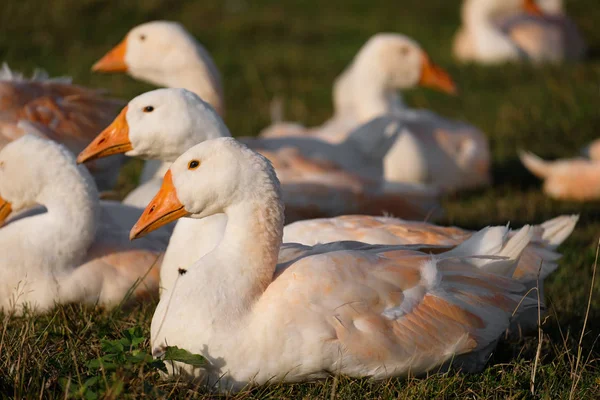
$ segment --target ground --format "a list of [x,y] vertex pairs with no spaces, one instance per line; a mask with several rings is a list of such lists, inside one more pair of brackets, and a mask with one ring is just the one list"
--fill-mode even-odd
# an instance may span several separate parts
[[[406,0],[252,1],[245,0],[191,1],[133,0],[125,2],[90,0],[7,0],[0,7],[0,59],[28,74],[36,67],[44,68],[52,75],[70,75],[76,83],[105,89],[126,100],[153,87],[124,76],[92,75],[89,67],[137,23],[158,19],[180,20],[212,53],[222,73],[226,94],[226,120],[235,136],[253,135],[269,123],[269,105],[274,95],[283,98],[286,118],[316,125],[331,114],[331,82],[371,34],[383,31],[403,32],[420,42],[436,62],[448,70],[461,89],[457,98],[420,88],[404,94],[411,106],[428,108],[448,117],[463,119],[480,127],[490,139],[493,156],[494,187],[444,198],[446,217],[442,222],[474,229],[493,224],[537,223],[563,213],[579,213],[582,217],[573,235],[560,248],[564,255],[559,268],[545,284],[550,313],[542,325],[540,351],[535,366],[538,337],[500,345],[483,374],[471,375],[451,373],[420,379],[373,382],[343,378],[309,384],[279,385],[243,392],[242,398],[511,398],[596,398],[600,396],[599,346],[595,343],[600,333],[600,279],[596,279],[592,299],[588,302],[596,249],[600,230],[600,202],[585,204],[553,201],[542,195],[540,182],[522,168],[516,155],[517,148],[529,149],[546,158],[573,156],[584,145],[598,136],[600,95],[600,32],[594,24],[600,22],[600,9],[594,0],[567,1],[567,9],[590,42],[590,57],[585,63],[539,68],[528,66],[460,66],[451,58],[451,41],[459,22],[458,0]],[[140,350],[113,349],[104,341],[127,337],[126,329],[139,327],[134,336],[140,341],[148,336],[153,304],[109,312],[78,306],[58,307],[46,316],[0,317],[0,396],[64,398],[66,392],[75,397],[139,395],[183,397],[201,397],[207,394],[195,385],[162,381],[149,363],[136,357],[147,350],[147,341],[140,343]],[[122,195],[136,184],[140,162],[131,162],[121,176],[119,190]],[[114,369],[96,369],[88,362],[111,353],[121,358]],[[100,373],[98,381],[87,380]],[[536,382],[531,395],[533,372]]]

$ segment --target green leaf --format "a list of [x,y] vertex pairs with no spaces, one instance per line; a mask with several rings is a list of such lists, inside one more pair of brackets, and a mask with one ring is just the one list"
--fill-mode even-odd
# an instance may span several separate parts
[[96,384],[98,381],[100,377],[98,376],[94,376],[96,377],[92,377],[86,380],[83,385],[86,388],[88,388]]
[[147,353],[143,352],[139,352],[136,354],[127,355],[126,358],[125,362],[129,364],[137,364],[150,363],[152,360],[152,356]]
[[137,346],[145,341],[141,327],[137,326],[136,327],[125,330],[124,335],[130,340],[131,346],[137,347],[135,346]]
[[124,351],[124,347],[122,343],[119,342],[121,341],[102,340],[101,342],[102,346],[102,350],[106,353],[123,353]]
[[165,353],[163,359],[170,361],[176,361],[180,362],[197,367],[206,364],[206,360],[203,356],[191,353],[185,349],[181,349],[176,346],[168,346]]

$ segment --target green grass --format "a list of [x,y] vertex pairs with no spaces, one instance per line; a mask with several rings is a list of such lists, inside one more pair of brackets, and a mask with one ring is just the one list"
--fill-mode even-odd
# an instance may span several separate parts
[[[423,379],[374,382],[341,378],[311,384],[277,385],[242,393],[239,398],[514,398],[567,398],[572,389],[574,367],[589,294],[594,257],[600,230],[600,202],[584,204],[552,201],[540,192],[540,182],[527,173],[517,160],[516,148],[529,149],[545,157],[571,156],[600,132],[600,31],[594,24],[600,22],[600,9],[594,0],[567,1],[568,10],[585,34],[592,49],[591,58],[582,64],[539,68],[527,66],[502,66],[490,68],[456,65],[450,54],[452,36],[458,25],[458,0],[404,0],[256,1],[238,0],[182,2],[151,0],[112,2],[96,0],[7,0],[0,7],[0,59],[27,73],[40,66],[54,75],[71,75],[77,83],[108,89],[113,95],[127,99],[152,88],[128,77],[90,74],[90,66],[136,24],[153,19],[178,19],[210,50],[223,74],[226,96],[226,121],[235,135],[254,135],[269,122],[269,103],[276,94],[284,98],[286,118],[312,124],[320,123],[331,114],[331,82],[370,35],[380,31],[398,31],[413,37],[454,77],[462,92],[455,98],[423,89],[406,92],[406,101],[413,106],[430,108],[445,116],[467,120],[484,130],[492,142],[494,187],[456,195],[443,200],[448,214],[443,222],[475,229],[491,224],[537,223],[563,213],[581,213],[581,219],[572,237],[560,248],[565,255],[557,272],[546,282],[550,313],[544,324],[534,396],[530,392],[530,382],[538,341],[536,337],[517,343],[502,343],[482,375],[445,374]],[[154,305],[150,304],[125,311],[104,311],[78,306],[58,307],[47,315],[16,318],[0,317],[0,397],[64,397],[67,383],[73,397],[90,373],[86,363],[103,355],[101,339],[118,339],[126,329],[139,326],[147,338]],[[105,373],[96,385],[107,388],[108,397],[137,396],[202,397],[205,391],[187,383],[161,381],[156,371],[142,362]],[[596,279],[582,349],[584,369],[577,371],[581,379],[573,394],[580,399],[600,397],[599,349],[596,340],[600,332],[600,279]],[[121,175],[121,194],[134,186],[140,163],[132,162]]]

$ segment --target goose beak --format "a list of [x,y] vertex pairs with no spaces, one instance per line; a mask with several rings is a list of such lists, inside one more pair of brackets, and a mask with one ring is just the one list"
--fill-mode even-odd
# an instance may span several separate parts
[[12,208],[11,203],[8,202],[1,197],[0,198],[0,226],[2,226],[6,219],[10,214],[12,212]]
[[92,66],[92,71],[97,72],[126,72],[128,68],[125,62],[125,56],[127,48],[127,38],[126,38],[107,53],[98,61]]
[[536,0],[524,0],[523,5],[525,12],[531,15],[538,16],[543,16],[544,14],[543,10],[539,7],[535,1]]
[[128,107],[126,106],[110,125],[99,134],[77,157],[77,162],[81,163],[116,154],[125,153],[133,149],[132,145],[129,139],[129,127],[126,118],[126,114]]
[[181,203],[177,196],[175,187],[173,183],[171,170],[168,170],[163,179],[162,185],[158,192],[146,208],[130,232],[130,241],[139,238],[165,225],[189,214]]
[[426,53],[422,53],[422,62],[421,77],[419,83],[420,86],[429,87],[450,94],[457,94],[457,87],[448,73],[440,67],[431,61],[430,57]]

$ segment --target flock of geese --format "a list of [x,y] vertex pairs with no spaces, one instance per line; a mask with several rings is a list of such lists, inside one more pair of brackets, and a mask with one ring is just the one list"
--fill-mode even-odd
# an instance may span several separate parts
[[[368,40],[333,84],[334,115],[320,126],[307,127],[295,122],[276,121],[255,137],[233,138],[222,118],[226,107],[220,74],[208,51],[177,22],[154,21],[138,26],[91,68],[97,72],[122,72],[163,87],[140,95],[126,104],[63,78],[53,79],[38,71],[30,80],[4,66],[0,74],[0,216],[0,245],[4,250],[0,265],[0,308],[7,312],[44,312],[58,303],[80,302],[111,307],[128,300],[161,295],[151,326],[152,355],[160,357],[170,345],[203,355],[209,362],[201,368],[178,362],[173,370],[222,390],[238,390],[250,384],[318,379],[332,374],[377,378],[417,375],[451,364],[468,371],[480,371],[503,334],[522,334],[538,325],[538,297],[527,293],[557,268],[558,246],[571,234],[579,217],[566,215],[515,230],[496,225],[476,232],[418,221],[439,214],[438,194],[490,184],[490,151],[485,134],[470,124],[406,106],[397,92],[421,85],[451,94],[457,90],[450,76],[412,39],[397,33],[378,33]],[[462,22],[453,50],[458,60],[488,64],[508,61],[553,62],[581,58],[585,47],[579,34],[556,0],[464,0]],[[524,164],[547,182],[545,188],[552,196],[584,199],[600,195],[597,185],[574,185],[573,174],[585,169],[587,179],[598,179],[599,149],[591,145],[586,159],[548,163],[527,152],[522,154]],[[146,159],[140,185],[121,202],[102,200],[101,192],[111,189],[126,156]]]

